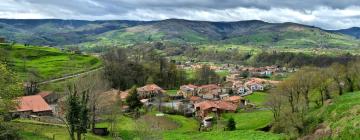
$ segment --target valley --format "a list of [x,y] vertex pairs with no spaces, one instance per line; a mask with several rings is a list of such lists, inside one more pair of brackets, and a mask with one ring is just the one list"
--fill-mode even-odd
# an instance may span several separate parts
[[351,139],[360,137],[357,130],[359,106],[358,97],[360,88],[359,61],[359,53],[360,42],[356,28],[340,30],[328,30],[318,27],[289,22],[273,23],[257,20],[227,22],[203,21],[176,19],[145,21],[119,20],[93,20],[31,19],[0,19],[0,134],[7,129],[6,135],[0,135],[0,139],[49,140],[83,139],[92,140],[110,140],[114,139],[129,140],[185,140],[189,139],[204,140],[245,140],[252,139],[267,140],[314,139]]

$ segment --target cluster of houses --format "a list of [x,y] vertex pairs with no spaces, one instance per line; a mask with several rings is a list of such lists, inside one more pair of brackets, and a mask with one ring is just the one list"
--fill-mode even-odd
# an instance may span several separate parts
[[[218,115],[225,112],[234,112],[238,109],[253,105],[243,97],[251,94],[255,91],[262,91],[272,87],[279,82],[260,78],[253,77],[253,75],[270,75],[275,73],[279,73],[285,70],[287,68],[281,68],[277,66],[270,66],[258,68],[250,67],[239,67],[235,69],[230,66],[224,66],[222,67],[211,67],[214,69],[226,69],[230,71],[230,75],[226,76],[226,81],[221,84],[195,85],[191,84],[181,86],[177,93],[176,98],[171,98],[176,101],[175,109],[179,111],[181,110],[187,113],[183,114],[191,114],[201,119],[207,118],[210,114],[216,114]],[[19,104],[13,112],[13,116],[25,117],[51,115],[59,116],[63,109],[59,108],[60,97],[58,95],[51,92],[41,92],[35,95],[21,97],[17,100]],[[155,84],[148,84],[144,86],[137,88],[137,92],[142,103],[147,106],[156,105],[160,105],[156,103],[156,97],[164,97],[168,96],[173,97],[173,95],[167,95],[165,90]],[[100,103],[98,103],[100,108],[112,107],[119,98],[124,103],[128,95],[128,91],[121,91],[112,89],[112,90],[100,94],[98,98]],[[241,72],[247,72],[251,74],[252,78],[241,76]],[[125,111],[129,108],[125,105],[122,106],[122,111]],[[165,102],[161,105],[170,105]]]
[[275,74],[282,74],[286,72],[293,72],[297,70],[296,68],[292,68],[282,67],[275,65],[271,65],[273,66],[257,67],[249,67],[243,66],[231,68],[230,72],[233,73],[244,73],[248,74],[248,77],[269,77]]
[[[286,72],[293,72],[297,70],[296,68],[291,68],[283,67],[276,65],[275,65],[260,67],[240,66],[232,64],[225,64],[221,65],[210,65],[210,69],[217,71],[221,71],[226,70],[230,72],[232,74],[246,73],[248,76],[249,77],[269,77],[275,74],[280,74],[280,75]],[[194,70],[198,69],[202,67],[202,64],[194,63],[189,61],[181,64],[178,64],[177,67],[183,69],[189,69]]]
[[[226,112],[235,112],[237,109],[252,105],[243,97],[250,94],[254,91],[262,91],[269,85],[276,84],[276,82],[258,78],[242,79],[235,79],[236,75],[230,75],[228,80],[224,84],[220,85],[215,84],[201,85],[198,86],[190,84],[181,86],[176,96],[181,98],[176,98],[176,104],[174,109],[179,110],[186,110],[186,113],[194,114],[197,118],[204,118],[213,113],[216,114],[220,114]],[[51,92],[41,92],[35,95],[19,97],[17,101],[19,105],[17,107],[13,112],[13,116],[24,117],[54,115],[58,115],[62,112],[59,108],[60,97]],[[157,105],[154,97],[163,97],[168,96],[165,90],[155,84],[150,84],[137,88],[137,93],[139,94],[139,98],[142,103],[147,106],[152,105]],[[112,89],[101,94],[97,97],[99,101],[99,108],[104,108],[103,111],[112,109],[105,109],[113,106],[118,99],[124,102],[129,94],[128,91],[121,91]],[[125,111],[129,108],[125,105],[122,106],[122,111]],[[162,104],[166,106],[166,103]]]
[[[248,104],[248,100],[246,100],[243,96],[251,94],[252,92],[251,90],[241,85],[234,84],[228,87],[226,85],[222,85],[224,86],[213,84],[197,86],[190,84],[181,86],[177,94],[183,97],[184,99],[189,101],[188,103],[192,104],[194,113],[196,117],[203,118],[207,117],[211,113],[220,114],[224,112],[235,112],[238,108],[244,108]],[[234,90],[238,91],[232,93],[229,91],[234,91]]]

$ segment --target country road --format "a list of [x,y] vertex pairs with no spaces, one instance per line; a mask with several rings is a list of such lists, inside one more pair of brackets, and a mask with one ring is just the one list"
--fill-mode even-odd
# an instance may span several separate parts
[[105,67],[102,67],[95,69],[81,73],[71,75],[59,78],[57,78],[53,79],[40,82],[39,85],[46,84],[50,83],[64,80],[72,78],[77,77],[84,75],[100,70],[104,68]]

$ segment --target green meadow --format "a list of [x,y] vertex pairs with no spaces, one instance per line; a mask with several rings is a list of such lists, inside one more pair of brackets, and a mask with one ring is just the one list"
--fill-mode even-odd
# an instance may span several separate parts
[[83,72],[100,67],[102,65],[101,61],[97,58],[89,55],[82,55],[66,52],[56,48],[50,47],[28,46],[19,45],[15,45],[10,48],[4,45],[0,45],[0,47],[5,48],[9,54],[8,53],[10,60],[9,64],[12,69],[19,74],[22,79],[34,78],[42,80],[46,80]]

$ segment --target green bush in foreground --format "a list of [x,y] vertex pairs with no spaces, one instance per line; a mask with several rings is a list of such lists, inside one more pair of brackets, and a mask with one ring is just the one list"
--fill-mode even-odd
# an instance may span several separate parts
[[236,123],[232,117],[228,120],[227,125],[227,130],[232,131],[236,129]]

